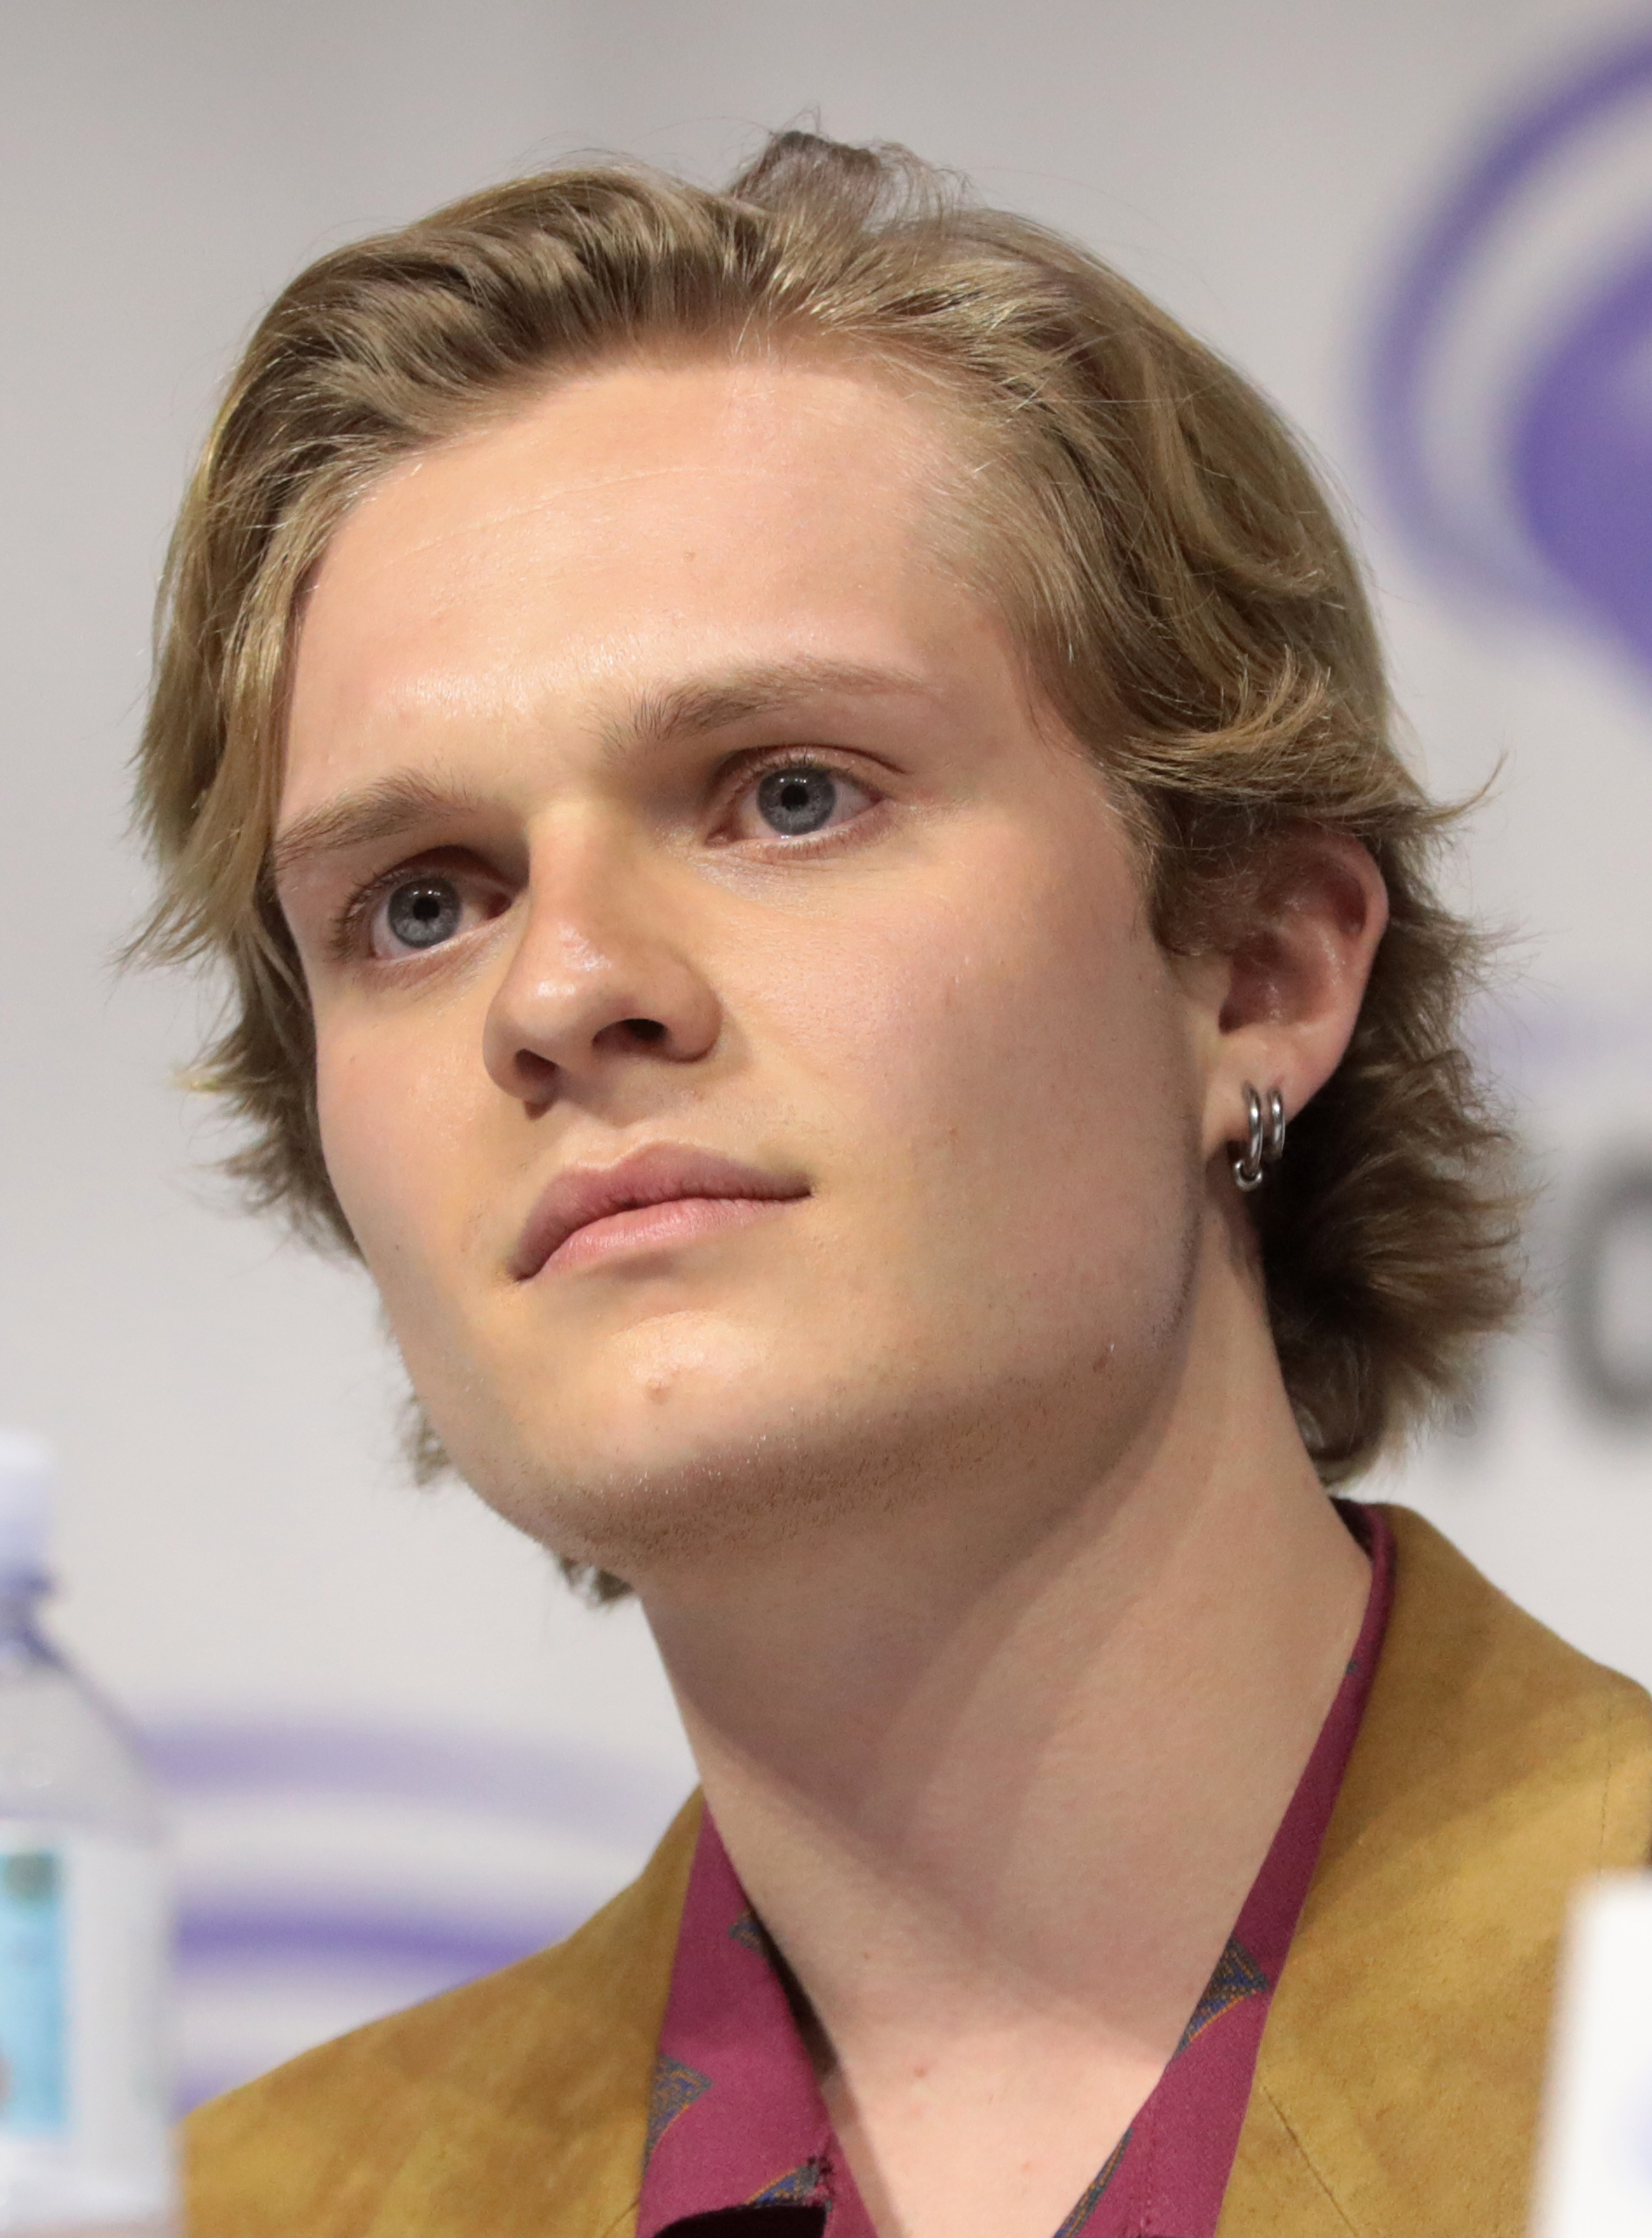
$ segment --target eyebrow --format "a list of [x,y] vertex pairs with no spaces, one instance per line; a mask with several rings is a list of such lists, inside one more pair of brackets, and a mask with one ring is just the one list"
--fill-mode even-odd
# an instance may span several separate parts
[[931,688],[922,679],[904,670],[805,656],[782,661],[757,664],[642,694],[623,717],[606,728],[604,743],[611,752],[715,732],[748,720],[783,712],[799,702],[822,698],[930,695]]
[[270,851],[270,870],[278,885],[310,867],[316,860],[362,846],[396,839],[437,817],[480,809],[483,804],[472,791],[420,773],[398,771],[301,815],[274,838]]
[[[798,702],[830,697],[931,696],[933,689],[922,677],[897,669],[804,656],[795,660],[759,664],[645,692],[621,715],[603,726],[600,741],[605,760],[680,738],[701,736],[795,707]],[[389,775],[306,812],[275,835],[270,848],[270,869],[278,885],[309,870],[317,861],[361,847],[396,840],[437,818],[479,810],[486,804],[471,790],[423,773],[404,771]]]

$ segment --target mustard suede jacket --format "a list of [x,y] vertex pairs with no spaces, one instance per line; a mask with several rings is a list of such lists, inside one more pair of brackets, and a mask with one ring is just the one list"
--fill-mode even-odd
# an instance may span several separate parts
[[[1288,1963],[1272,2004],[1220,2227],[1220,2238],[1514,2238],[1523,2233],[1557,1944],[1569,1891],[1598,1869],[1642,1865],[1652,1850],[1652,1703],[1637,1685],[1589,1662],[1511,1604],[1418,1516],[1392,1509],[1398,1564],[1391,1617],[1373,1690]],[[191,2238],[633,2238],[652,2063],[667,1991],[699,1807],[689,1804],[639,1880],[566,1942],[510,1969],[320,2048],[198,2112],[186,2125]]]

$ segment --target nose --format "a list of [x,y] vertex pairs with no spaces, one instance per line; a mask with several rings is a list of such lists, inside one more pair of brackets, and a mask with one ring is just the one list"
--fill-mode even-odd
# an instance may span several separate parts
[[686,952],[666,898],[634,864],[592,858],[580,866],[564,859],[544,879],[531,879],[525,895],[522,932],[487,1012],[484,1058],[495,1084],[525,1103],[539,1107],[578,1086],[597,1086],[642,1064],[690,1064],[710,1055],[722,1033],[722,1007],[708,978]]

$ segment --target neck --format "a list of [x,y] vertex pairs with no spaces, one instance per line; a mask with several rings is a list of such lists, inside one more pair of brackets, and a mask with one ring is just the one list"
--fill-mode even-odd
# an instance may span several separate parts
[[649,1596],[649,1613],[676,1689],[716,1823],[748,1894],[805,1992],[838,2063],[868,2075],[904,2055],[917,2016],[929,2041],[1039,2021],[1137,2065],[1150,2085],[1214,1966],[1334,1699],[1364,1610],[1367,1564],[1319,1487],[1291,1417],[1253,1290],[1220,1250],[1199,1280],[1177,1388],[1100,1482],[1047,1444],[1019,1468],[951,1469],[942,1497],[924,1486],[780,1557]]

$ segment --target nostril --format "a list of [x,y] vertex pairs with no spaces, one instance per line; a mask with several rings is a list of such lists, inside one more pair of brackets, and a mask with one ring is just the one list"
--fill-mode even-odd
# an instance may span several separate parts
[[655,1020],[639,1017],[626,1019],[620,1022],[622,1028],[633,1041],[646,1045],[654,1045],[666,1039],[667,1028],[663,1023]]
[[556,1081],[558,1068],[553,1061],[530,1049],[518,1050],[515,1061],[518,1090],[537,1099],[551,1093]]

